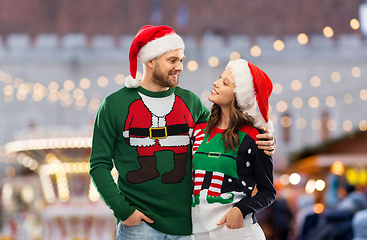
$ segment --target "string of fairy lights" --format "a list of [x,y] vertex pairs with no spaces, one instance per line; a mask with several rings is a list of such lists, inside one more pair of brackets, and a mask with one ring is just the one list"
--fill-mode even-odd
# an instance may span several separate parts
[[[92,93],[89,102],[84,92],[91,87],[91,80],[87,78],[83,78],[77,83],[69,79],[64,81],[63,85],[61,86],[56,82],[50,82],[47,87],[39,83],[26,82],[22,79],[0,70],[0,82],[3,82],[4,101],[7,103],[11,103],[15,98],[20,101],[26,100],[28,94],[32,94],[32,98],[35,102],[39,102],[45,98],[51,103],[60,102],[61,106],[68,107],[73,105],[75,109],[80,111],[87,108],[89,112],[94,113],[98,110],[102,97],[100,91],[95,91]],[[254,57],[259,57],[263,51],[259,46],[255,45],[250,48],[250,55]],[[109,83],[109,79],[104,76],[100,76],[97,80],[98,87],[105,88]],[[279,39],[273,42],[273,48],[277,51],[282,51],[285,47],[285,43]],[[305,33],[301,33],[296,37],[299,44],[304,45],[308,43],[309,39]],[[192,60],[187,63],[187,69],[190,71],[196,71],[200,65],[194,60]],[[214,68],[218,66],[220,62],[217,56],[213,56],[208,59],[209,66]],[[326,26],[323,30],[324,37],[330,38],[334,35],[334,31],[330,26]],[[114,79],[116,84],[120,85],[124,84],[125,78],[124,74],[117,74]],[[356,30],[360,28],[360,22],[356,19],[350,20],[350,25],[352,29]],[[241,54],[235,51],[228,56],[231,60],[240,58]],[[361,75],[360,70],[358,67],[352,69],[353,76],[357,77]],[[137,77],[141,76],[140,72]],[[339,73],[335,72],[334,75]]]
[[[94,113],[97,111],[101,103],[102,95],[99,91],[93,91],[89,100],[84,92],[91,87],[91,80],[87,78],[81,78],[78,83],[68,79],[61,86],[56,82],[52,81],[47,86],[37,83],[26,82],[22,79],[13,76],[0,70],[0,82],[6,85],[3,88],[5,103],[11,103],[15,98],[20,101],[24,101],[31,93],[33,101],[38,102],[46,98],[49,103],[59,102],[62,107],[69,107],[73,105],[75,109],[80,111],[87,108],[89,112]],[[312,108],[317,108],[320,104],[320,99],[315,96],[311,96],[308,100],[308,105]],[[278,112],[284,112],[288,109],[288,105],[286,101],[282,100],[277,103],[275,107]],[[97,79],[97,83],[100,88],[106,87],[109,83],[109,79],[105,76],[101,76]],[[292,106],[297,109],[301,108],[305,105],[302,99],[298,97],[292,100]],[[220,62],[217,56],[213,56],[208,59],[208,65],[214,68],[218,66]],[[285,43],[279,39],[274,42],[273,46],[276,51],[282,51],[285,47]],[[309,40],[305,33],[300,33],[297,37],[297,41],[302,45],[307,44]],[[262,51],[260,47],[256,45],[251,47],[250,54],[254,57],[260,56]],[[192,72],[197,70],[199,66],[195,60],[192,60],[187,63],[187,69]],[[292,90],[297,91],[301,90],[303,84],[297,79],[292,81],[291,86]],[[330,26],[326,26],[323,30],[324,37],[330,38],[334,35],[334,31]],[[354,78],[358,78],[362,75],[361,70],[357,65],[351,69],[351,73]],[[317,76],[313,76],[310,80],[310,84],[315,88],[320,86],[321,79]],[[325,102],[328,107],[332,107],[336,105],[336,100],[334,96],[327,96]],[[126,77],[122,74],[117,74],[114,79],[115,83],[119,85],[123,85]],[[343,96],[345,104],[351,104],[356,97],[348,93]],[[351,19],[350,24],[351,28],[355,30],[360,29],[360,22],[356,19]],[[339,72],[333,72],[330,76],[331,80],[336,83],[340,81],[341,77]],[[283,87],[280,83],[274,83],[274,94],[281,94]],[[363,100],[367,100],[367,90],[364,88],[360,90],[359,97]],[[289,117],[285,116],[280,122],[284,128],[290,125]],[[301,129],[305,128],[305,119],[297,119],[296,126]],[[359,128],[364,131],[367,127],[367,121],[362,118],[359,124]],[[347,119],[343,126],[344,131],[351,131],[351,122]],[[235,51],[228,56],[231,60],[240,58],[241,54]],[[316,119],[312,125],[314,130],[319,130],[319,120]],[[335,123],[330,119],[329,130],[331,131],[335,130]],[[205,91],[201,94],[204,101],[209,92]],[[277,120],[273,114],[272,119],[275,123]],[[142,74],[138,71],[138,78]]]
[[[301,109],[304,105],[308,104],[309,108],[317,108],[322,104],[322,100],[324,100],[325,104],[328,108],[333,108],[338,104],[338,100],[336,96],[341,94],[336,91],[334,92],[328,92],[328,95],[311,96],[304,100],[300,97],[296,97],[290,101],[281,100],[276,103],[276,108],[278,112],[282,113],[286,112],[289,107],[287,102],[291,102],[291,106],[296,109]],[[367,98],[367,89],[365,88],[360,89],[356,90],[353,87],[349,89],[346,88],[347,93],[343,94],[344,95],[338,98],[342,99],[341,103],[348,105],[352,104],[358,98],[366,102]],[[302,86],[302,82],[296,79],[291,82],[291,88],[293,91],[297,91],[301,90]],[[317,76],[313,76],[310,80],[310,85],[315,88],[319,87],[321,83],[321,79]],[[343,123],[343,130],[347,132],[353,130],[353,123],[349,120],[345,120]],[[335,120],[331,119],[327,122],[327,129],[330,131],[335,131],[337,127]],[[290,117],[284,116],[281,120],[281,125],[284,127],[289,127],[292,123]],[[306,121],[304,118],[300,118],[295,122],[298,129],[303,129],[306,127]],[[351,71],[351,75],[355,78],[360,78],[361,74],[361,70],[357,67],[353,67]],[[311,127],[315,130],[319,130],[321,127],[321,121],[318,119],[314,119],[311,123]],[[332,82],[336,83],[341,80],[339,72],[333,72],[330,76]],[[367,122],[365,119],[361,119],[358,126],[361,131],[367,131]],[[283,90],[283,86],[277,82],[274,86],[274,94],[280,94]],[[354,91],[354,95],[350,93]],[[353,96],[357,94],[360,96]],[[273,121],[277,121],[274,118]]]

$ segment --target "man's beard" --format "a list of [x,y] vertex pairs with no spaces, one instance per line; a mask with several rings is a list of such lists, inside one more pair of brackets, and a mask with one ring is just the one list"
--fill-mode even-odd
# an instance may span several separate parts
[[153,82],[162,87],[171,87],[169,88],[176,87],[178,84],[178,78],[177,81],[170,81],[169,77],[171,74],[175,74],[177,72],[174,70],[172,70],[168,72],[167,76],[164,76],[162,72],[161,72],[159,67],[157,66],[153,73]]

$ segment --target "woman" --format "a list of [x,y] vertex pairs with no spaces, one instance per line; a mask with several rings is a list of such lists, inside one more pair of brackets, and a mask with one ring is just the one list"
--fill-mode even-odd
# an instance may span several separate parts
[[[273,182],[273,170],[272,157],[265,154],[263,150],[258,149],[255,143],[257,134],[263,132],[255,127],[264,126],[271,131],[273,130],[272,124],[268,117],[268,100],[272,90],[272,84],[268,76],[256,66],[242,59],[229,62],[226,69],[215,83],[209,99],[213,104],[208,122],[199,124],[195,127],[194,134],[193,159],[194,188],[192,205],[193,229],[196,240],[207,239],[265,239],[263,231],[256,222],[255,213],[267,207],[274,201],[276,193]],[[257,99],[260,112],[256,117],[250,116],[247,112],[255,107]]]

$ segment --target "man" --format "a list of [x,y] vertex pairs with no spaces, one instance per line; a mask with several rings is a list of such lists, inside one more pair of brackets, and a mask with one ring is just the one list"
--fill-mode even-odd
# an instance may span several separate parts
[[[112,211],[118,222],[116,239],[147,239],[191,239],[191,195],[192,191],[191,154],[190,140],[195,123],[206,121],[210,113],[194,93],[177,86],[180,73],[183,69],[184,49],[184,44],[181,38],[169,26],[144,26],[137,34],[132,43],[129,56],[131,77],[126,78],[126,86],[105,98],[101,105],[95,121],[93,140],[90,162],[90,175],[102,198]],[[274,149],[273,135],[269,134],[261,134],[260,138],[266,138],[270,140],[262,142],[263,147],[271,155]],[[143,76],[141,81],[136,79],[137,65],[137,58],[143,65]],[[110,173],[114,165],[120,175],[116,186]]]

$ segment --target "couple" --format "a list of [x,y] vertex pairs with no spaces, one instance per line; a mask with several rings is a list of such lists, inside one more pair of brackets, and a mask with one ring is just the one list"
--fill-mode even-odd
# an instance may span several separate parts
[[[272,88],[271,81],[263,71],[244,60],[230,61],[220,78],[214,84],[214,88],[209,97],[214,104],[210,113],[195,94],[177,86],[179,75],[183,69],[184,44],[181,38],[169,26],[144,26],[136,35],[131,46],[129,56],[131,77],[126,78],[126,86],[105,98],[101,105],[95,120],[90,161],[90,175],[92,180],[104,201],[112,211],[117,220],[116,239],[194,239],[192,231],[197,239],[244,239],[266,239],[254,216],[255,213],[271,204],[275,197],[272,158],[274,147],[273,136],[254,127],[273,128],[268,120],[268,101]],[[262,115],[254,118],[245,112],[255,107],[256,98]],[[141,81],[136,79],[137,59],[143,64],[143,76]],[[116,185],[111,175],[113,165],[120,175]],[[257,141],[263,137],[268,141]]]

